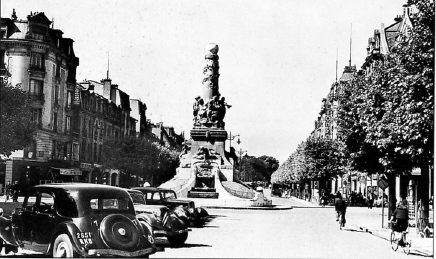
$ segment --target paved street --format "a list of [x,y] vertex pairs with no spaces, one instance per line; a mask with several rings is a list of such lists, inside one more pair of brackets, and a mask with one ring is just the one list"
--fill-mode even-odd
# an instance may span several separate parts
[[[340,231],[335,220],[332,208],[296,208],[298,209],[273,211],[261,210],[209,210],[210,214],[214,216],[213,220],[202,229],[193,229],[185,245],[179,248],[170,248],[164,239],[158,242],[166,248],[165,252],[154,254],[151,258],[173,258],[178,257],[188,258],[199,257],[214,258],[222,257],[275,258],[280,257],[295,258],[422,258],[421,256],[411,255],[405,255],[400,248],[397,252],[392,251],[389,242],[364,232],[358,232],[346,226],[345,230]],[[351,208],[349,212],[349,224],[354,216],[366,208]]]
[[[381,208],[376,208],[369,210],[365,207],[349,207],[347,214],[347,224],[344,230],[339,230],[334,214],[334,209],[330,207],[321,208],[307,202],[293,198],[289,199],[269,197],[269,191],[265,190],[267,197],[273,200],[273,204],[286,206],[294,209],[276,210],[219,209],[207,209],[212,219],[202,228],[195,228],[190,232],[186,244],[180,247],[170,247],[165,238],[157,240],[158,245],[165,248],[165,252],[159,252],[151,256],[151,258],[230,258],[238,257],[253,258],[388,258],[424,258],[417,255],[405,255],[400,247],[396,252],[392,251],[389,242],[384,239],[360,230],[358,226],[364,222],[373,221],[381,223]],[[38,255],[27,254],[30,251],[24,251],[26,257],[37,257]],[[414,242],[418,244],[418,240],[412,240],[412,249]]]

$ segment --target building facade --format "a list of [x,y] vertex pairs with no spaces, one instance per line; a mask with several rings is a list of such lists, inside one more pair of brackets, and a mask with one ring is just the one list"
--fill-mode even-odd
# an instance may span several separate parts
[[76,83],[76,70],[79,63],[79,58],[75,56],[72,39],[62,37],[63,31],[49,27],[53,23],[42,13],[31,13],[26,20],[18,19],[14,9],[11,18],[1,18],[1,31],[0,52],[2,67],[7,73],[7,82],[31,94],[32,98],[32,120],[38,123],[38,127],[33,145],[24,149],[21,157],[6,162],[5,182],[19,182],[29,184],[36,184],[41,177],[45,178],[44,174],[48,171],[48,167],[63,164],[69,160],[78,159],[78,143],[73,141],[71,137],[71,123],[73,115],[72,111],[67,108],[71,103]]
[[174,147],[182,146],[183,136],[175,135],[173,127],[163,127],[162,123],[152,128],[146,116],[147,105],[139,100],[131,98],[109,79],[109,70],[106,78],[99,81],[87,80],[77,84],[76,72],[80,59],[75,56],[72,39],[62,37],[63,31],[53,28],[52,23],[43,13],[32,13],[23,20],[18,18],[14,9],[11,18],[1,18],[0,65],[0,75],[4,81],[31,94],[32,98],[32,120],[38,123],[34,144],[16,153],[0,165],[0,187],[4,187],[8,182],[24,185],[31,185],[54,182],[84,182],[114,185],[119,185],[121,173],[118,169],[103,168],[101,162],[102,151],[104,140],[110,138],[119,138],[131,136],[143,137],[150,132],[155,133],[162,143]]

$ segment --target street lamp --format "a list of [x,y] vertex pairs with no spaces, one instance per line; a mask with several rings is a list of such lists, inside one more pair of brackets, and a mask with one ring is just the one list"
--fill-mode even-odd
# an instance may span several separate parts
[[240,135],[239,134],[235,135],[232,136],[231,131],[229,133],[229,137],[226,139],[230,140],[230,148],[231,146],[231,141],[235,139],[237,137],[238,137],[237,141],[236,141],[238,145],[241,143],[240,138],[239,139]]

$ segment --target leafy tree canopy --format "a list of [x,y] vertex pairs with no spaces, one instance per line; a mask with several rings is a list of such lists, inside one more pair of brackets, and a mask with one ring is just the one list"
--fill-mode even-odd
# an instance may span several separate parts
[[9,156],[13,151],[22,149],[33,143],[34,132],[37,128],[37,124],[32,122],[32,115],[30,103],[31,102],[27,93],[18,88],[13,86],[10,84],[6,84],[2,81],[0,84],[0,110],[1,116],[0,123],[0,155]]
[[179,164],[178,152],[170,148],[166,147],[160,145],[155,138],[151,137],[140,138],[134,137],[124,137],[126,138],[110,139],[104,141],[102,155],[102,165],[106,168],[114,168],[119,169],[129,175],[135,175],[147,180],[155,177],[159,180],[153,184],[156,185],[162,181],[170,179],[175,173],[175,171]]

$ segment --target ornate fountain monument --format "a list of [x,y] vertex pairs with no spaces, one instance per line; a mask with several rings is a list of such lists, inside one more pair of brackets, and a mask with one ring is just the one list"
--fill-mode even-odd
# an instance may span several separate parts
[[[180,157],[180,165],[177,169],[177,174],[169,181],[159,187],[172,189],[177,192],[178,197],[201,198],[213,198],[218,199],[221,205],[229,203],[233,206],[252,207],[272,206],[272,202],[263,195],[263,188],[257,189],[253,199],[240,198],[229,186],[227,182],[234,182],[234,168],[233,166],[237,159],[234,149],[230,146],[230,152],[225,151],[225,143],[227,139],[227,133],[224,120],[227,109],[232,107],[226,103],[224,98],[219,91],[219,68],[218,45],[212,43],[207,45],[205,57],[205,65],[203,70],[202,95],[196,97],[193,106],[193,127],[190,133],[190,140],[185,142]],[[229,191],[228,193],[222,184],[226,181],[226,187]]]
[[219,93],[219,58],[217,54],[219,49],[217,44],[208,44],[206,48],[202,95],[196,97],[193,106],[193,128],[190,132],[190,141],[184,145],[180,158],[181,163],[178,169],[178,176],[183,178],[189,176],[191,180],[184,188],[186,192],[181,191],[182,196],[186,193],[186,197],[197,198],[217,198],[225,192],[219,181],[233,181],[233,166],[230,157],[232,155],[225,151],[225,143],[227,136],[224,119],[227,109],[232,107],[225,102],[225,98]]

